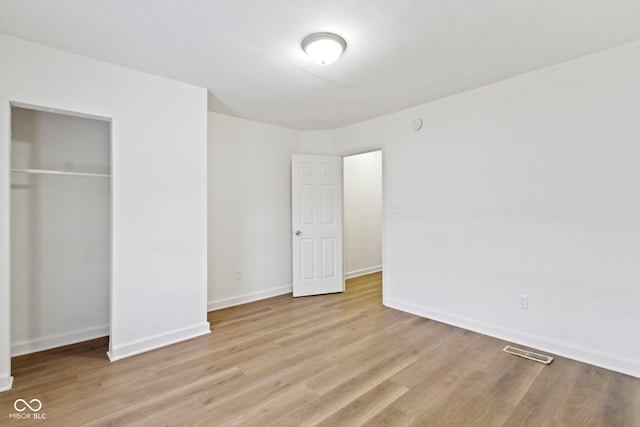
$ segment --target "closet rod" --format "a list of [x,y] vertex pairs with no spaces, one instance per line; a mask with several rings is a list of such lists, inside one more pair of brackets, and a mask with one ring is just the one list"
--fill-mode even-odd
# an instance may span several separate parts
[[35,174],[61,175],[74,176],[95,177],[99,177],[110,178],[109,174],[96,173],[80,172],[74,172],[53,170],[33,169],[11,169],[12,172],[20,173]]

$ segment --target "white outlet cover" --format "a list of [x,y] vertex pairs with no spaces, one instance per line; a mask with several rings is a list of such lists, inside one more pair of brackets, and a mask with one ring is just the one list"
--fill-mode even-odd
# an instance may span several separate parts
[[518,295],[519,301],[519,308],[523,309],[527,309],[528,307],[528,297],[525,295]]

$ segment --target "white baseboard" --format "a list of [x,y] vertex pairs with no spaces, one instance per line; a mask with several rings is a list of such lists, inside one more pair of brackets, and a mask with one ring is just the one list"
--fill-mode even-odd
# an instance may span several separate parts
[[378,272],[382,271],[382,265],[378,265],[378,266],[369,267],[364,269],[357,270],[345,273],[345,279],[349,279],[361,276]]
[[80,330],[62,334],[53,335],[32,340],[12,343],[11,348],[11,356],[13,357],[32,353],[81,342],[109,335],[109,324],[97,327]]
[[282,287],[269,289],[267,290],[245,294],[234,297],[210,301],[208,304],[208,311],[212,311],[243,304],[268,298],[285,294],[292,292],[292,287],[290,285]]
[[8,376],[4,375],[6,376],[0,377],[0,392],[8,391],[12,389],[13,382],[13,378],[12,376]]
[[170,332],[123,345],[114,346],[110,342],[110,349],[107,354],[111,362],[152,350],[190,339],[210,333],[210,324],[207,322],[204,323]]
[[541,337],[496,325],[478,321],[449,313],[438,311],[397,300],[387,298],[384,302],[386,306],[399,310],[486,335],[539,350],[618,372],[640,378],[640,362],[610,354],[545,337]]

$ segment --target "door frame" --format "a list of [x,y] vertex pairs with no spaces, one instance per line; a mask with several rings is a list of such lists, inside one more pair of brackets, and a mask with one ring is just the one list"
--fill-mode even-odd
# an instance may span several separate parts
[[[342,170],[343,176],[342,182],[343,188],[343,222],[344,220],[344,158],[347,157],[379,151],[381,152],[381,169],[382,191],[381,234],[382,276],[382,304],[386,306],[387,296],[386,277],[387,279],[386,258],[386,216],[386,188],[387,186],[385,160],[385,147],[381,144],[369,146],[365,148],[340,151],[335,154],[342,158],[343,166]],[[345,255],[344,244],[344,226],[343,228],[343,274],[345,274],[344,267],[344,259]]]

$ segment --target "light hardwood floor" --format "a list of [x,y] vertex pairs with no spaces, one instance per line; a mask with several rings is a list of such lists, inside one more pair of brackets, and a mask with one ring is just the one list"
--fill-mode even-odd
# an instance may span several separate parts
[[[345,426],[640,426],[640,380],[557,356],[549,367],[501,352],[506,342],[383,307],[381,303],[381,275],[373,274],[348,281],[346,293],[294,299],[287,295],[210,313],[213,332],[209,335],[112,363],[106,359],[107,340],[101,339],[13,359],[14,390],[0,394],[0,425],[123,426],[199,425],[206,426],[244,425],[285,427],[302,425]],[[39,421],[10,419],[15,399],[40,399],[47,420]]]

